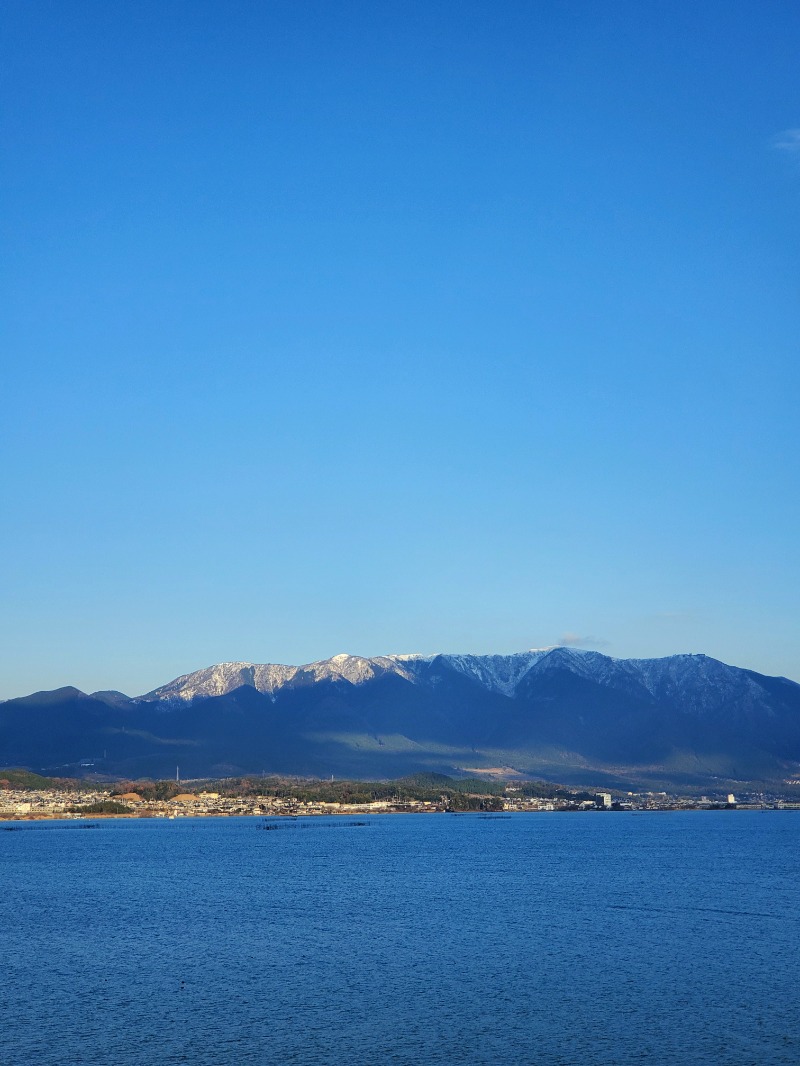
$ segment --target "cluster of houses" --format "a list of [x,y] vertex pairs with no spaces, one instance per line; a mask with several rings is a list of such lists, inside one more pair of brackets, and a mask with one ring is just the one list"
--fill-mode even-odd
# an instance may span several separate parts
[[[444,796],[438,801],[395,798],[355,804],[338,802],[304,801],[292,797],[280,798],[269,796],[225,796],[213,791],[179,794],[167,799],[148,799],[137,793],[113,794],[107,790],[26,790],[0,789],[0,820],[97,817],[91,808],[99,805],[118,804],[132,817],[176,818],[191,816],[278,816],[329,815],[349,813],[435,813],[449,810],[448,800]],[[559,796],[545,798],[524,796],[519,788],[510,786],[502,802],[503,811],[628,810],[704,809],[723,807],[744,809],[799,808],[800,804],[785,801],[748,798],[746,802],[737,802],[733,795],[727,795],[727,802],[705,798],[677,798],[666,793],[642,793],[615,799],[607,792],[597,793],[594,798],[579,801]]]
[[103,802],[109,799],[108,791],[77,789],[71,791],[4,789],[0,789],[0,819],[60,817],[69,817],[69,807]]

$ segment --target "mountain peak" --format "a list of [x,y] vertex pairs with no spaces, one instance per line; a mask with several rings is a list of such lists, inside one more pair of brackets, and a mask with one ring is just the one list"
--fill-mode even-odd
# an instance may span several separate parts
[[630,773],[641,782],[696,779],[705,787],[723,777],[750,780],[800,781],[800,684],[729,666],[705,655],[685,654],[656,659],[616,659],[595,651],[562,646],[503,655],[451,654],[365,657],[343,654],[303,666],[224,662],[184,675],[146,696],[130,700],[120,693],[98,692],[89,697],[72,688],[11,700],[0,707],[5,748],[34,767],[78,766],[87,755],[107,750],[110,772],[164,774],[178,761],[198,776],[259,770],[388,776],[412,771],[507,765],[534,776],[612,783]]
[[326,682],[346,682],[358,686],[390,674],[414,684],[426,684],[433,664],[437,663],[471,680],[483,688],[514,699],[522,680],[529,674],[562,670],[606,685],[615,677],[653,694],[693,684],[707,689],[712,680],[720,692],[725,685],[734,683],[739,671],[703,654],[687,653],[653,659],[618,659],[594,650],[576,648],[568,645],[555,645],[516,653],[487,655],[446,653],[428,656],[417,653],[367,657],[344,653],[300,666],[238,662],[224,662],[181,676],[140,698],[147,700],[187,701],[200,697],[222,696],[240,686],[250,686],[274,699],[283,688]]

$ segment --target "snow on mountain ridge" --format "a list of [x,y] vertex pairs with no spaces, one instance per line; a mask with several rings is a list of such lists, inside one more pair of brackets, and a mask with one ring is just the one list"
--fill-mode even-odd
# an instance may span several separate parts
[[756,704],[762,699],[760,686],[743,671],[703,655],[686,654],[654,659],[618,659],[595,651],[557,646],[506,655],[418,654],[365,657],[340,653],[324,660],[298,666],[238,662],[218,664],[181,676],[140,698],[186,701],[199,697],[221,696],[241,686],[251,686],[274,699],[281,688],[341,680],[357,686],[386,675],[395,675],[411,683],[426,684],[430,666],[437,661],[488,690],[514,699],[521,681],[529,675],[563,669],[593,682],[642,694],[656,700],[679,694],[699,710],[719,703],[721,698],[737,696]]
[[[485,688],[511,697],[523,676],[539,661],[557,649],[545,648],[507,655],[443,654],[439,657],[416,654],[379,656],[370,658],[342,653],[323,660],[299,666],[237,662],[220,663],[179,677],[147,694],[148,699],[174,699],[185,701],[200,697],[220,696],[242,685],[249,685],[274,698],[278,690],[291,683],[345,680],[353,684],[361,684],[385,673],[394,673],[413,683],[419,681],[419,669],[439,658],[452,669],[476,681]],[[573,649],[563,649],[569,656],[586,654]]]
[[222,695],[242,685],[250,685],[259,691],[271,695],[293,678],[298,671],[297,667],[274,664],[256,664],[239,662],[217,664],[179,677],[147,694],[145,698],[190,700],[198,696],[213,696]]
[[533,651],[506,655],[489,655],[485,656],[471,655],[443,654],[441,658],[450,668],[476,680],[487,689],[512,697],[519,682],[532,667],[549,652],[545,650],[531,650]]
[[317,682],[325,680],[346,680],[353,684],[361,684],[385,673],[395,673],[412,682],[416,678],[405,664],[390,656],[367,658],[341,653],[328,659],[299,666],[276,664],[256,664],[243,662],[221,663],[181,676],[147,694],[145,699],[172,699],[187,701],[195,698],[223,695],[243,685],[248,685],[274,698],[277,691],[293,681]]
[[674,696],[679,693],[684,705],[696,710],[704,710],[713,705],[735,699],[744,700],[751,705],[760,705],[764,698],[763,689],[744,671],[702,654],[683,654],[660,659],[629,660],[635,664],[642,681],[653,697]]
[[[277,692],[287,684],[314,683],[327,680],[345,680],[353,684],[361,684],[384,674],[393,673],[414,684],[420,680],[420,671],[438,658],[455,671],[476,681],[487,689],[512,697],[519,682],[534,665],[559,648],[552,647],[505,655],[444,654],[440,655],[396,654],[368,658],[341,652],[327,659],[298,666],[241,662],[223,662],[179,677],[147,694],[144,698],[188,701],[195,698],[223,695],[240,686],[248,685],[274,698]],[[562,649],[571,659],[594,654],[567,648]]]
[[339,654],[329,659],[308,664],[298,669],[305,677],[310,676],[315,681],[344,679],[353,684],[360,684],[386,673],[397,673],[409,680],[413,680],[413,676],[404,666],[388,656],[381,656],[370,658],[345,654]]

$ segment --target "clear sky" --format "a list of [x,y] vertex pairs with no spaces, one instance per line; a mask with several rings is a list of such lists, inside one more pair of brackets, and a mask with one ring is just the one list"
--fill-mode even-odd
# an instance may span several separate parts
[[140,693],[181,673],[223,660],[302,663],[342,652],[508,652],[565,641],[626,658],[701,651],[735,664],[799,679],[800,6],[772,0],[524,0],[185,0],[4,0],[2,7],[2,356],[0,438],[0,698],[65,684]]

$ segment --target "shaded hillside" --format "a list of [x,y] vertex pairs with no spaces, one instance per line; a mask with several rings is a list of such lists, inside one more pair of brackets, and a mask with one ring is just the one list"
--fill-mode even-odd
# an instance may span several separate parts
[[[557,649],[506,657],[444,656],[366,660],[343,656],[304,668],[230,666],[186,676],[147,697],[132,699],[114,691],[87,695],[71,687],[0,703],[0,762],[54,775],[101,773],[130,777],[171,777],[179,765],[182,777],[269,773],[327,777],[389,778],[417,772],[442,772],[504,765],[525,774],[573,783],[710,785],[719,780],[784,782],[800,775],[800,685],[731,667],[704,656],[677,656],[659,660],[616,660],[597,654]],[[196,676],[220,694],[193,695]],[[255,686],[259,676],[268,678],[263,692]]]

